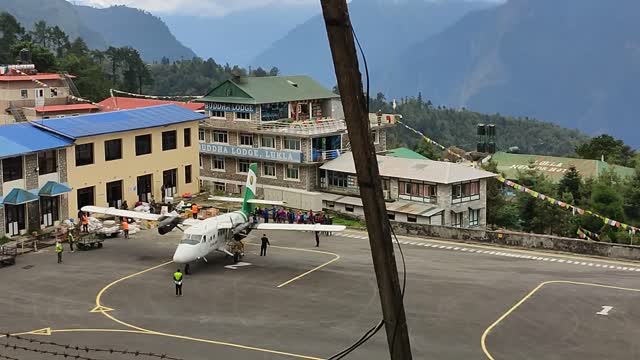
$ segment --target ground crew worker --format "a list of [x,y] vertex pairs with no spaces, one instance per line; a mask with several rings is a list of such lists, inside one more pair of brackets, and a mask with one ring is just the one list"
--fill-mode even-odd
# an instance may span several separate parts
[[192,211],[193,219],[197,219],[198,215],[198,207],[196,203],[192,204],[191,211]]
[[319,247],[319,232],[317,231],[315,231],[315,237],[316,243],[316,247]]
[[129,239],[129,224],[127,218],[123,218],[122,220],[122,224],[121,226],[124,234],[124,238],[127,239]]
[[83,213],[82,218],[82,231],[88,233],[88,221],[89,223],[88,217],[86,213]]
[[263,234],[263,236],[261,239],[261,243],[260,256],[266,256],[267,249],[268,245],[270,245],[268,238],[267,239],[266,234]]
[[175,285],[176,292],[176,296],[182,296],[182,284],[183,274],[182,274],[180,269],[176,269],[178,270],[173,274],[173,277]]
[[71,230],[69,229],[67,233],[67,237],[69,244],[70,250],[71,252],[75,252],[74,249],[74,241],[75,241]]
[[59,240],[58,242],[57,240],[55,249],[57,254],[58,264],[62,263],[62,256],[63,248],[61,243],[60,242]]

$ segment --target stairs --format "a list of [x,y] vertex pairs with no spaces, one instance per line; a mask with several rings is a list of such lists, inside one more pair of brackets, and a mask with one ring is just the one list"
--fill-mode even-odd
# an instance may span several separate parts
[[59,74],[65,82],[65,83],[69,88],[71,92],[72,95],[76,97],[81,97],[79,92],[73,81],[69,75],[68,72],[59,72]]
[[27,122],[27,119],[22,109],[17,107],[13,104],[11,102],[9,109],[10,112],[13,116],[16,122]]

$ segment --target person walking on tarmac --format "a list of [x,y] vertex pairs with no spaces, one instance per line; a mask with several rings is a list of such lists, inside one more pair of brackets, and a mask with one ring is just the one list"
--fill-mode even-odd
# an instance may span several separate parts
[[176,269],[178,270],[173,274],[173,278],[175,285],[176,296],[182,296],[182,286],[183,274],[182,274],[180,269]]
[[317,231],[314,232],[315,234],[316,247],[319,247],[319,241],[320,243],[319,236],[319,232]]
[[267,250],[268,245],[270,245],[268,238],[267,239],[266,234],[263,234],[263,236],[261,239],[261,243],[260,256],[266,256]]
[[123,231],[125,240],[126,239],[129,239],[129,225],[128,220],[126,217],[122,218],[122,222],[121,227]]
[[193,203],[191,207],[191,211],[192,213],[193,219],[197,219],[198,215],[198,205],[194,203]]
[[62,258],[63,248],[61,243],[58,241],[56,242],[55,250],[57,254],[57,262],[58,264],[62,263]]
[[69,245],[70,250],[72,253],[75,252],[74,249],[74,242],[75,240],[72,233],[71,229],[70,228],[67,232],[67,238]]
[[82,231],[87,233],[89,232],[88,227],[88,223],[89,221],[87,213],[83,212],[82,217]]

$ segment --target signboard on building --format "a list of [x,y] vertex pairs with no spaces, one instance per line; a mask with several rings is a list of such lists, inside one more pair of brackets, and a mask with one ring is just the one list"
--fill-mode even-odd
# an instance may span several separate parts
[[221,103],[209,102],[205,104],[205,110],[215,111],[232,112],[238,112],[255,113],[255,105],[245,104],[231,104]]
[[200,152],[206,154],[230,156],[268,161],[274,161],[294,163],[302,163],[302,152],[298,151],[287,151],[258,148],[242,147],[219,144],[214,144],[200,143]]

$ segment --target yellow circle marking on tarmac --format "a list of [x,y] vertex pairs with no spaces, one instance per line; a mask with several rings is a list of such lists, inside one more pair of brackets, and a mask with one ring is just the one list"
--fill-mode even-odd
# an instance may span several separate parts
[[[128,330],[128,332],[161,336],[179,339],[232,347],[247,350],[255,351],[298,358],[312,360],[323,360],[320,358],[298,354],[238,344],[198,338],[180,335],[166,333],[145,329],[128,323],[118,319],[105,311],[97,310],[103,315],[113,321],[123,326],[136,330],[134,331]],[[149,268],[113,281],[100,290],[96,297],[96,306],[94,309],[111,309],[101,304],[101,299],[105,292],[113,286],[124,281],[146,273],[173,263],[173,260],[165,263]],[[327,254],[335,256],[332,260],[290,280],[277,287],[284,286],[339,259],[339,255],[327,252],[314,250],[279,247],[273,247],[291,250],[304,251]],[[73,330],[67,330],[68,332],[73,331],[88,331],[90,330],[77,329]]]
[[482,335],[481,340],[481,346],[484,353],[489,360],[496,360],[489,351],[486,345],[486,339],[490,332],[498,325],[543,287],[550,284],[569,284],[587,286],[604,288],[635,292],[640,292],[640,289],[629,288],[606,285],[600,284],[579,282],[558,280],[547,281],[540,284],[526,295],[486,329]]

